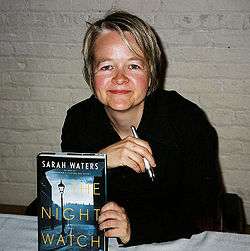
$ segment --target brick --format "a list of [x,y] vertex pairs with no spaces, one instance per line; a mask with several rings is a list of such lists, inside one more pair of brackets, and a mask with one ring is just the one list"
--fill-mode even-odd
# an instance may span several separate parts
[[0,99],[3,100],[26,100],[30,99],[30,93],[28,88],[26,87],[12,86],[8,86],[6,87],[0,88],[1,92],[0,93]]
[[245,15],[243,25],[243,30],[249,30],[250,28],[250,14],[246,14],[248,15]]
[[108,11],[115,9],[114,4],[115,6],[115,1],[113,0],[101,0],[100,3],[100,9],[99,11],[107,12]]
[[212,79],[214,80],[208,79],[210,80],[204,79],[192,79],[178,78],[174,78],[168,77],[165,82],[165,86],[164,84],[165,89],[167,89],[171,87],[177,91],[183,92],[186,93],[194,93],[198,95],[200,93],[217,93],[222,91],[222,85],[220,80]]
[[11,144],[5,143],[0,142],[0,156],[2,157],[15,156],[16,150],[16,146]]
[[34,172],[34,171],[36,167],[36,163],[35,154],[34,157],[15,157],[1,157],[1,164],[0,169],[5,170],[21,170],[25,172],[27,170]]
[[1,204],[6,204],[23,205],[27,205],[32,202],[31,201],[35,199],[36,195],[36,185],[34,184],[26,184],[22,183],[18,184],[8,183],[0,183],[0,188],[1,192],[0,197]]
[[250,127],[234,126],[223,126],[221,127],[217,126],[217,131],[221,138],[227,139],[231,139],[243,141],[250,141]]
[[217,10],[224,11],[243,11],[241,12],[249,11],[250,9],[250,2],[247,0],[222,0],[218,1],[214,0],[209,0],[208,3],[208,8],[212,11],[219,11]]
[[40,42],[49,42],[58,43],[56,42],[62,43],[60,42],[69,43],[81,43],[84,36],[84,32],[86,31],[86,26],[85,23],[81,29],[77,28],[76,30],[74,27],[66,28],[50,28],[42,29],[41,27],[34,29],[30,31],[30,35],[31,39],[27,41]]
[[[100,19],[102,19],[105,15],[107,13],[101,12],[103,11],[99,11],[97,12],[87,13],[89,14],[85,17],[85,21],[89,23],[93,23]],[[86,28],[87,27],[90,25],[86,24]]]
[[13,57],[0,57],[0,63],[1,67],[0,68],[0,72],[13,71],[23,70],[26,66],[25,60],[23,59],[17,60]]
[[72,2],[74,2],[75,1],[67,0],[45,0],[41,1],[37,0],[30,0],[30,7],[31,11],[37,11],[44,12],[49,11],[47,12],[56,11],[70,11],[72,10],[71,5],[72,7]]
[[5,170],[0,170],[0,183],[7,182],[9,182],[10,181],[7,174]]
[[250,112],[248,111],[236,111],[235,114],[235,124],[245,126],[250,126]]
[[196,47],[201,46],[206,47],[210,46],[210,48],[213,44],[213,35],[211,31],[191,31],[187,31],[173,30],[165,28],[166,29],[157,29],[157,33],[159,34],[162,41],[163,45],[167,48],[171,46],[192,46]]
[[30,33],[30,32],[23,31],[16,29],[13,31],[10,27],[6,27],[2,29],[0,29],[0,41],[4,41],[8,43],[13,41],[17,42],[16,41],[24,42],[22,41],[30,41],[31,36]]
[[[34,158],[39,153],[44,151],[47,152],[53,151],[57,149],[57,151],[60,151],[60,145],[57,144],[57,145],[53,147],[52,145],[45,144],[15,144],[15,155],[12,156],[15,157],[25,157]],[[8,157],[10,156],[5,156]]]
[[170,30],[171,29],[176,29],[176,20],[180,19],[178,15],[171,14],[173,13],[166,14],[166,12],[156,12],[158,13],[154,13],[154,26],[155,28],[166,29]]
[[242,143],[243,147],[243,153],[248,154],[250,154],[250,142],[244,142]]
[[54,115],[58,116],[58,114],[64,114],[68,108],[68,104],[59,103],[51,102],[41,102],[21,101],[12,101],[0,100],[1,112],[2,115],[10,114],[11,115],[18,115],[22,114],[31,115],[43,115],[50,116]]
[[48,101],[57,102],[68,103],[71,99],[71,90],[69,89],[61,89],[40,87],[31,87],[30,90],[30,100],[39,101]]
[[166,52],[169,60],[175,62],[195,62],[224,63],[228,64],[229,63],[235,63],[239,64],[244,63],[250,63],[250,49],[226,48],[216,48],[194,47],[171,47],[166,50]]
[[222,126],[235,125],[235,113],[233,110],[229,109],[208,109],[206,108],[207,113],[209,118],[211,118],[211,120],[215,126]]
[[0,70],[3,72],[8,71],[19,71],[36,72],[57,73],[81,73],[81,66],[82,64],[80,60],[74,60],[58,59],[28,58],[13,58],[7,57],[9,58],[0,58],[1,68]]
[[59,144],[60,134],[61,136],[61,131],[57,129],[36,130],[30,131],[22,131],[7,129],[1,129],[0,133],[1,137],[0,136],[2,144],[3,143],[7,143],[16,144],[14,143],[21,144],[29,144],[33,143],[38,144],[52,145]]
[[209,94],[205,95],[200,95],[200,100],[201,104],[205,107],[212,108],[218,108],[223,109],[221,108],[226,108],[234,110],[238,110],[242,111],[247,110],[250,105],[249,96],[247,95],[227,94],[216,94],[212,95]]
[[200,25],[199,29],[210,30],[220,30],[224,29],[237,30],[242,30],[244,24],[245,16],[244,14],[240,13],[215,13],[217,14],[212,13],[209,13],[205,14],[196,14],[199,15]]
[[220,21],[221,23],[221,28],[227,29],[238,30],[242,30],[244,22],[244,15],[238,13],[236,14],[223,15],[223,19],[222,17]]
[[46,87],[63,88],[61,87],[73,89],[78,88],[88,88],[84,82],[82,74],[65,74],[45,73],[23,72],[11,72],[9,73],[3,73],[3,84],[8,86],[9,85],[13,86],[11,85],[15,84],[19,86],[31,86],[40,87],[38,86]]
[[249,48],[249,46],[250,34],[239,30],[214,30],[213,32],[212,30],[210,36],[211,34],[212,46],[214,47],[233,48]]
[[46,101],[52,101],[66,103],[75,102],[79,102],[87,98],[92,94],[90,90],[90,89],[83,88],[77,89],[68,89],[64,88],[64,89],[45,88],[35,87],[30,88],[31,100]]
[[186,30],[190,30],[199,29],[200,23],[199,16],[197,15],[184,14],[184,15],[175,16],[174,23],[174,25],[176,29],[185,31]]
[[13,54],[14,54],[14,49],[11,43],[9,42],[0,42],[0,55],[3,56],[9,56]]
[[10,12],[6,14],[6,24],[8,28],[13,27],[17,28],[21,30],[30,31],[35,28],[40,27],[44,29],[55,26],[55,18],[54,14],[47,12],[49,13],[31,12]]
[[11,183],[17,183],[34,184],[36,181],[36,169],[35,169],[32,171],[18,171],[10,169],[11,170],[1,170],[0,173],[0,183],[6,182]]
[[250,65],[248,64],[225,64],[213,63],[215,64],[209,63],[191,63],[193,62],[188,63],[176,62],[169,65],[168,74],[169,77],[182,77],[191,78],[221,78],[246,79],[250,78]]
[[10,129],[23,130],[30,130],[53,129],[57,129],[61,128],[64,120],[65,115],[57,116],[59,117],[53,116],[49,117],[45,115],[29,115],[27,116],[23,115],[19,116],[5,115],[0,115],[0,128]]
[[249,185],[250,177],[250,171],[244,170],[223,170],[223,176],[226,184],[232,186],[247,187],[245,186]]
[[220,162],[223,169],[238,170],[249,170],[250,172],[249,162],[250,164],[250,157],[249,155],[237,154],[231,154],[229,155],[221,155],[220,158]]
[[124,0],[122,1],[118,1],[113,4],[113,7],[117,9],[120,9],[125,10],[131,12],[135,14],[139,12],[140,13],[151,13],[157,11],[161,8],[162,5],[160,0],[155,0],[152,5],[152,1],[148,0],[138,0],[133,2],[133,6],[131,3],[132,2],[128,0]]
[[179,30],[169,29],[166,27],[165,29],[161,28],[156,29],[161,39],[163,44],[166,48],[172,46],[183,46],[200,47],[204,47],[233,48],[249,48],[250,33],[245,32],[238,30],[226,30],[222,29],[218,30]]
[[164,12],[190,12],[201,11],[201,12],[208,9],[208,1],[204,0],[189,0],[185,1],[179,0],[167,0],[169,1],[164,1],[162,2],[161,11]]
[[223,91],[224,93],[235,94],[241,94],[245,95],[250,94],[250,89],[249,80],[231,80],[227,79],[222,82],[223,83],[222,85]]
[[[12,43],[12,47],[13,47],[15,51],[15,55],[20,57],[24,56],[31,57],[52,58],[78,59],[78,60],[81,59],[81,44],[76,45],[74,44],[63,44],[43,43],[25,42],[17,43]],[[10,53],[7,54],[10,55]]]
[[244,153],[243,147],[243,143],[241,141],[237,140],[235,140],[223,139],[219,137],[219,153],[222,154],[240,154]]
[[76,12],[79,11],[87,11],[91,12],[96,11],[101,11],[100,6],[100,1],[98,0],[84,0],[86,1],[79,0],[75,0],[71,2],[71,7],[72,11]]
[[[71,13],[65,12],[67,13],[56,13],[54,16],[56,29],[61,28],[71,28],[72,26],[76,29],[78,28],[79,30],[84,26],[86,25],[86,21],[90,20],[88,19],[94,14],[87,12]],[[99,13],[98,19],[104,15],[100,13]],[[83,10],[84,12],[84,9]]]
[[29,10],[29,1],[23,0],[10,0],[12,1],[1,0],[0,3],[0,10],[3,11],[12,11],[14,10],[25,11]]

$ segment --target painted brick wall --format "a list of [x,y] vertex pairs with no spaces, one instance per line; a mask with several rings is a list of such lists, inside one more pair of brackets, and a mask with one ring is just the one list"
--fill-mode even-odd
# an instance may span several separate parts
[[137,0],[131,1],[95,0],[0,0],[0,105],[0,203],[27,205],[36,195],[35,155],[42,150],[60,151],[60,135],[67,108],[91,94],[83,80],[81,72],[82,65],[80,52],[83,35],[86,29],[85,22],[94,20],[112,8],[129,10],[147,20],[156,30],[162,39],[170,63],[165,89],[174,89],[199,105],[206,111],[211,122],[216,128],[219,135],[220,159],[226,187],[229,192],[237,192],[243,199],[248,220],[250,224],[250,70],[250,0],[162,0],[148,1]]

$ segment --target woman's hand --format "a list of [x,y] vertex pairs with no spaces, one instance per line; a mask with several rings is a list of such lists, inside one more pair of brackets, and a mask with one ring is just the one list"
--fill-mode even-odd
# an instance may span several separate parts
[[98,220],[100,230],[105,230],[104,234],[105,234],[106,237],[115,237],[120,238],[121,242],[125,244],[130,240],[131,232],[129,220],[126,213],[124,209],[114,202],[109,202],[103,206],[100,212],[100,214]]
[[113,168],[119,166],[127,166],[131,168],[135,171],[139,173],[140,172],[144,172],[145,168],[143,159],[144,157],[149,161],[150,165],[154,167],[156,166],[155,161],[152,154],[152,151],[149,145],[146,141],[132,137],[133,136],[128,136],[120,141],[105,148],[99,151],[99,152],[107,154],[107,162],[108,168]]

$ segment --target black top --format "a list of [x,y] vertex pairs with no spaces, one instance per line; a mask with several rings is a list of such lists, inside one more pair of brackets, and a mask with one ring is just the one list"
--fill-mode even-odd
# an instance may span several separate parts
[[[153,183],[146,173],[137,173],[127,167],[119,167],[112,169],[108,169],[108,200],[116,202],[126,210],[130,221],[132,234],[128,245],[166,241],[190,236],[203,230],[199,223],[208,212],[216,213],[217,201],[221,187],[218,170],[217,143],[217,134],[208,121],[204,113],[198,106],[173,91],[158,90],[146,98],[142,118],[138,128],[139,137],[150,144],[157,166],[155,170],[156,179]],[[92,95],[90,98],[75,105],[68,110],[62,132],[62,151],[69,152],[96,152],[120,140],[119,136],[111,125],[103,105]]]

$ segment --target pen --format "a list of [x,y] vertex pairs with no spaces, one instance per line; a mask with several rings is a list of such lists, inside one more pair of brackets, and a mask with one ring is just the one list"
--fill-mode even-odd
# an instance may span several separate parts
[[[148,161],[144,156],[143,159],[145,168],[148,173],[148,174],[152,181],[154,181],[155,177],[154,171],[153,170]],[[139,138],[135,128],[134,126],[131,126],[132,133],[134,137],[138,139]]]

